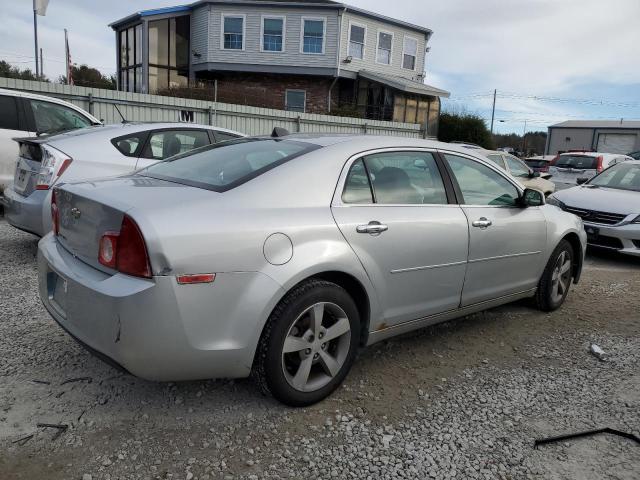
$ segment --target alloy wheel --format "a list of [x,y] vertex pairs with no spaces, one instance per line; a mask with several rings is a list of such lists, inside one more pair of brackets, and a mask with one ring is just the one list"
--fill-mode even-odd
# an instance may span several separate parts
[[349,320],[343,309],[334,303],[326,302],[319,302],[309,307],[297,317],[289,329],[282,348],[282,367],[286,381],[295,389],[302,392],[310,392],[318,390],[326,385],[339,373],[347,358],[349,353],[351,339],[351,328]]
[[563,250],[558,257],[555,264],[552,274],[551,296],[554,303],[557,303],[561,301],[569,287],[571,279],[571,258],[567,251]]

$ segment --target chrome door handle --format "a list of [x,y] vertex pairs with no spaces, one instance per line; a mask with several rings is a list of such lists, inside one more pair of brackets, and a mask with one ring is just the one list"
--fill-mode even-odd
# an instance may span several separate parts
[[388,226],[376,221],[372,221],[365,225],[358,225],[356,228],[357,233],[366,233],[374,235],[377,235],[383,232],[388,230]]
[[484,217],[479,218],[481,219],[472,222],[472,225],[479,228],[484,229],[492,225],[492,221],[491,221]]

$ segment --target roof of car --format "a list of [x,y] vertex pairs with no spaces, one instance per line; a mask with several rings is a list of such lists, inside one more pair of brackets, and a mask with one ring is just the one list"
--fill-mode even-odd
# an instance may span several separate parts
[[86,116],[90,117],[96,123],[102,123],[88,112],[77,106],[71,103],[52,96],[40,95],[28,92],[17,90],[8,89],[4,89],[0,88],[0,95],[19,97],[45,101],[65,106],[81,112]]
[[573,152],[566,152],[559,155],[562,156],[583,156],[594,157],[603,156],[607,157],[614,156],[614,157],[625,156],[625,157],[628,155],[621,154],[601,152],[579,151]]
[[244,134],[227,129],[214,126],[180,122],[125,122],[116,124],[102,125],[69,131],[42,138],[42,143],[54,142],[75,137],[96,134],[108,134],[112,137],[117,137],[131,133],[141,132],[158,129],[160,130],[169,128],[202,129],[213,130],[240,136],[245,136]]

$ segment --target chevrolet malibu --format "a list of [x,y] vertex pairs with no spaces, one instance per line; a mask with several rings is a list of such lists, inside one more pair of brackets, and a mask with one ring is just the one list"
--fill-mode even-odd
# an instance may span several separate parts
[[260,386],[285,404],[305,406],[325,398],[346,378],[359,348],[405,332],[531,296],[541,310],[550,311],[563,305],[571,284],[579,280],[587,240],[581,219],[545,202],[541,192],[525,189],[495,164],[469,150],[449,144],[414,139],[364,136],[280,136],[235,140],[177,156],[125,177],[56,186],[53,191],[53,231],[40,241],[38,258],[40,295],[49,313],[66,331],[98,356],[142,378],[163,381],[256,376]]

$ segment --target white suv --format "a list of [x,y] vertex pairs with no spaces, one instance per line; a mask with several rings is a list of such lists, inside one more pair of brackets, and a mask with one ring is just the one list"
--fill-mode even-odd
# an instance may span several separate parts
[[13,90],[0,89],[0,194],[4,191],[5,187],[13,180],[18,152],[18,144],[11,139],[18,137],[33,137],[46,133],[54,133],[66,130],[78,129],[102,123],[87,112],[72,104],[55,98]]

